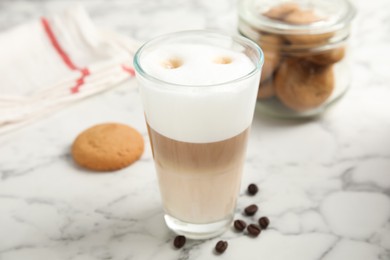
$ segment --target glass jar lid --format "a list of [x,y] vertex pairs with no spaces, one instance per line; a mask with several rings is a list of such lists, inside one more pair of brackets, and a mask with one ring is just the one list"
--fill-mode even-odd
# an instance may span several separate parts
[[278,34],[322,34],[342,30],[349,26],[351,21],[356,13],[355,9],[348,0],[288,0],[241,0],[239,4],[239,15],[240,19],[255,28],[267,32]]

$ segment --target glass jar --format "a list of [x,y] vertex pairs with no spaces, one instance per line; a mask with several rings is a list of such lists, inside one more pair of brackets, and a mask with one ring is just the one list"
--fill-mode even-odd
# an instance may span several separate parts
[[280,117],[311,117],[319,114],[343,95],[348,88],[350,81],[348,62],[347,39],[349,38],[351,21],[355,15],[355,8],[346,0],[318,0],[314,1],[292,0],[288,1],[278,0],[241,0],[239,4],[239,32],[243,35],[258,43],[263,50],[265,58],[258,95],[258,108],[267,114]]

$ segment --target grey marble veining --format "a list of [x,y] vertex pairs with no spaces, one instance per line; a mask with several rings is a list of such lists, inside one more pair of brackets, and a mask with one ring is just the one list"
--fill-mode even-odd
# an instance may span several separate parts
[[[114,173],[98,174],[87,172],[74,165],[70,155],[70,145],[79,132],[95,123],[113,121],[129,123],[140,131],[148,144],[148,140],[141,103],[133,81],[74,105],[12,134],[0,137],[0,260],[29,259],[61,259],[78,260],[113,259],[117,260],[160,259],[257,259],[282,260],[286,259],[309,260],[390,260],[390,76],[388,62],[390,58],[390,4],[388,0],[355,1],[358,11],[351,40],[353,78],[351,87],[346,96],[319,119],[312,121],[282,121],[266,117],[256,111],[250,138],[243,182],[236,213],[241,218],[243,208],[250,203],[257,203],[261,210],[255,217],[246,219],[255,221],[259,216],[268,215],[272,225],[255,240],[230,230],[219,238],[202,241],[189,241],[183,250],[174,250],[171,244],[174,235],[166,228],[149,145],[141,159],[130,167]],[[236,26],[235,1],[190,1],[168,0],[159,1],[123,0],[105,1],[101,0],[81,1],[21,1],[1,0],[0,5],[0,31],[40,16],[82,2],[98,26],[111,28],[141,41],[163,33],[186,29],[217,28],[234,33]],[[229,247],[223,256],[213,255],[213,247],[219,239],[229,240]],[[251,182],[257,183],[261,191],[254,197],[248,197],[243,190]]]

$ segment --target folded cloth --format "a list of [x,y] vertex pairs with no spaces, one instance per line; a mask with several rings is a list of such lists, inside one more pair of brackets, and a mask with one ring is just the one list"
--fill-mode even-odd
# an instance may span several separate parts
[[81,6],[77,6],[58,14],[47,17],[43,17],[38,20],[27,23],[0,34],[0,135],[27,124],[45,115],[74,102],[109,89],[134,76],[134,71],[132,67],[132,57],[139,46],[136,42],[122,35],[96,28],[85,11]]

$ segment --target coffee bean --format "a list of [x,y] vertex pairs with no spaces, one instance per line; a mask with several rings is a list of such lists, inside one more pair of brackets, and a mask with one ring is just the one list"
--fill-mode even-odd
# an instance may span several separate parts
[[219,241],[218,241],[215,247],[215,251],[220,254],[224,253],[228,246],[228,242],[226,241],[221,240]]
[[179,249],[183,247],[185,245],[186,241],[186,237],[181,235],[177,236],[176,236],[173,243],[175,248]]
[[247,225],[245,221],[241,220],[235,220],[234,222],[234,226],[237,231],[243,231],[246,227]]
[[270,219],[269,221],[268,217],[261,217],[258,221],[259,224],[262,229],[266,229],[270,223]]
[[261,228],[258,226],[254,224],[250,224],[247,228],[248,233],[252,236],[257,237],[261,232]]
[[245,212],[247,216],[252,216],[256,213],[258,209],[257,205],[253,204],[245,208]]
[[247,189],[248,194],[253,196],[254,195],[258,192],[258,188],[257,185],[252,183],[252,184],[249,185]]

